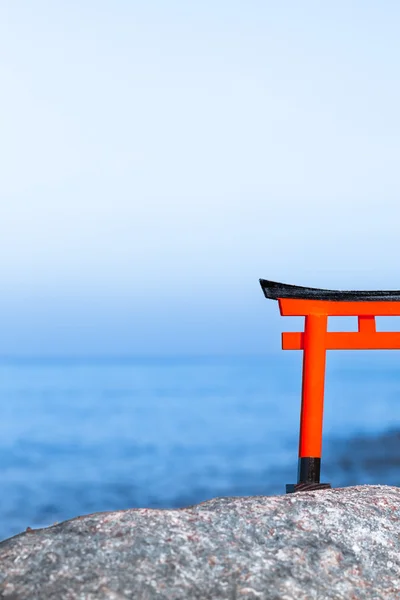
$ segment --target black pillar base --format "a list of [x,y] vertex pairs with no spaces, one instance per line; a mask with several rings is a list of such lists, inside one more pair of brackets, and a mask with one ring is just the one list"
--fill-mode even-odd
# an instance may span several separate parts
[[298,465],[298,482],[295,484],[286,484],[286,493],[292,493],[296,492],[318,490],[331,488],[330,483],[320,483],[320,469],[321,461],[320,457],[300,457]]
[[290,493],[310,491],[316,490],[331,489],[331,484],[327,483],[299,483],[295,484],[286,484],[286,494]]

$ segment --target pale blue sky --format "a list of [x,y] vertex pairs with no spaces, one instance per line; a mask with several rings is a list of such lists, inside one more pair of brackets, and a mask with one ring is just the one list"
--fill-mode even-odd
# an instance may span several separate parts
[[400,68],[399,3],[394,1],[342,0],[333,2],[244,0],[189,2],[185,0],[100,1],[4,0],[0,7],[0,240],[1,308],[0,354],[257,352],[279,347],[278,333],[283,325],[275,303],[265,301],[257,283],[260,277],[313,286],[347,288],[400,288],[399,251]]

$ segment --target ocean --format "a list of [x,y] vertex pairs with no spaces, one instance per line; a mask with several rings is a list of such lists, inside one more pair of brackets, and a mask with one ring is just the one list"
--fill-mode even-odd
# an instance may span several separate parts
[[[301,355],[295,352],[252,357],[185,357],[132,358],[4,359],[0,362],[0,541],[30,528],[44,527],[84,514],[138,507],[175,508],[191,505],[215,497],[284,494],[286,484],[296,481],[301,379]],[[321,479],[337,487],[359,484],[400,484],[400,369],[398,352],[344,353],[328,356],[325,399],[324,442]]]

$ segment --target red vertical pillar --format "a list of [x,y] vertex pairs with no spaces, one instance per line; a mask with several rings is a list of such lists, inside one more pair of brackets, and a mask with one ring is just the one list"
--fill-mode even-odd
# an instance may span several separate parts
[[320,484],[320,470],[322,446],[322,438],[326,352],[327,316],[311,314],[305,317],[304,343],[303,348],[303,370],[301,416],[300,421],[299,458],[298,483]]

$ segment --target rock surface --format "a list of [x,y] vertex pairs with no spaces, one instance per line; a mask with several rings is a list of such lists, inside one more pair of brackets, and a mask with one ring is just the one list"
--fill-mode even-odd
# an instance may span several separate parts
[[0,598],[15,599],[99,600],[132,598],[136,600],[255,600],[400,599],[400,488],[384,486],[358,486],[356,487],[267,497],[263,496],[216,498],[188,508],[171,510],[135,509],[82,516],[47,528],[27,531],[0,543]]

